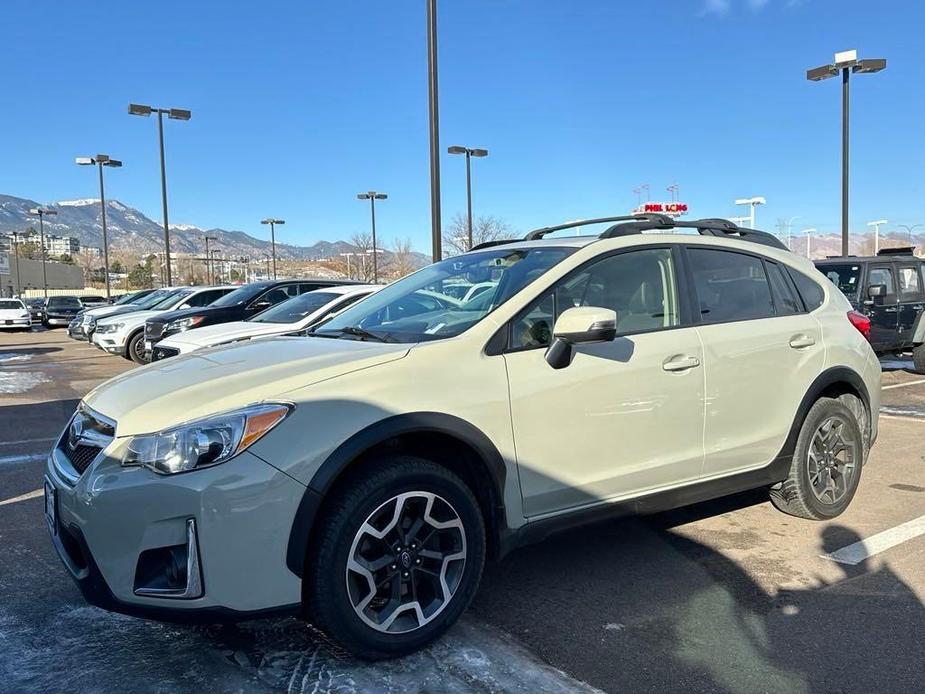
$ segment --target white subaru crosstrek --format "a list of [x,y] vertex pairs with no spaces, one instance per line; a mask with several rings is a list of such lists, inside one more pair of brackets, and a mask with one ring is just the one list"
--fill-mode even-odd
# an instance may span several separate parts
[[[778,509],[807,519],[829,519],[843,512],[856,492],[878,424],[880,368],[864,334],[870,325],[808,261],[792,255],[773,236],[715,219],[679,222],[657,215],[594,220],[537,230],[521,241],[497,242],[431,265],[384,288],[315,329],[311,336],[257,340],[168,359],[116,377],[88,394],[51,452],[47,466],[46,513],[54,546],[89,603],[125,613],[169,620],[212,620],[299,611],[364,658],[402,655],[435,639],[461,615],[478,587],[484,561],[564,527],[607,514],[649,513],[753,488],[766,488]],[[441,288],[461,283],[495,285],[469,302],[440,302]],[[556,238],[552,232],[603,222],[609,225],[599,236]]]

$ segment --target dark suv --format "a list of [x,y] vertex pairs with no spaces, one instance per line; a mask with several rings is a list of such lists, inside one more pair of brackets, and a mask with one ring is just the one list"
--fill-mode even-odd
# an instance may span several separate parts
[[856,310],[868,316],[871,321],[870,341],[878,355],[911,352],[917,373],[925,373],[925,321],[921,320],[925,306],[925,282],[923,278],[923,259],[914,256],[911,247],[882,249],[877,256],[859,257],[842,257],[816,261],[816,267],[844,293]]
[[156,317],[148,319],[145,326],[145,343],[146,351],[151,352],[156,343],[172,334],[196,328],[246,319],[280,302],[307,292],[332,286],[356,283],[341,281],[304,279],[300,280],[273,280],[253,283],[243,286],[219,299],[207,307],[170,311]]

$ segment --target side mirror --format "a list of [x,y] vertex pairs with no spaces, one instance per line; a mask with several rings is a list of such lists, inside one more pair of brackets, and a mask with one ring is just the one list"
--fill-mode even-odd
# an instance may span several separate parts
[[561,369],[570,364],[574,353],[573,346],[578,345],[614,341],[616,334],[617,317],[615,311],[605,308],[588,306],[590,307],[576,307],[565,310],[556,321],[553,332],[553,341],[546,353],[545,358],[548,364],[555,369]]
[[180,305],[177,309],[177,310],[181,310],[190,308],[190,306],[188,303],[184,302],[184,303]]
[[873,284],[868,289],[868,295],[872,298],[878,298],[886,296],[887,292],[887,288],[885,284]]

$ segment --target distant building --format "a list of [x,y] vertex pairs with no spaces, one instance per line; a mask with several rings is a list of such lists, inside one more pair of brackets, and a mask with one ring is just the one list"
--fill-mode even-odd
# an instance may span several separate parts
[[[81,246],[79,240],[74,237],[44,234],[44,248],[49,257],[55,258],[65,254],[73,256],[81,251]],[[42,236],[34,231],[29,233],[21,232],[16,232],[9,234],[5,237],[6,241],[5,246],[9,249],[12,243],[18,244],[29,243],[40,244]]]

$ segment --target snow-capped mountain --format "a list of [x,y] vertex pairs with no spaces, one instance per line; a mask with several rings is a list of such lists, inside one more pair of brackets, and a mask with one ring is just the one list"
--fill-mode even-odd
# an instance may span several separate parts
[[[99,199],[66,200],[43,205],[33,200],[0,194],[0,233],[22,232],[31,226],[38,228],[38,219],[28,213],[30,209],[41,206],[57,211],[57,216],[45,216],[45,233],[78,238],[83,246],[102,247],[102,238]],[[107,226],[110,248],[142,254],[163,251],[163,227],[139,211],[116,200],[107,200]],[[222,250],[225,256],[245,256],[258,259],[270,250],[270,240],[258,239],[242,231],[232,231],[221,229],[204,229],[188,224],[171,224],[171,250],[177,253],[204,253],[204,239],[206,235],[218,238],[209,245]],[[311,246],[299,246],[280,243],[278,232],[276,248],[278,258],[305,260],[324,258],[355,250],[351,244],[341,241],[331,242],[321,241]]]

